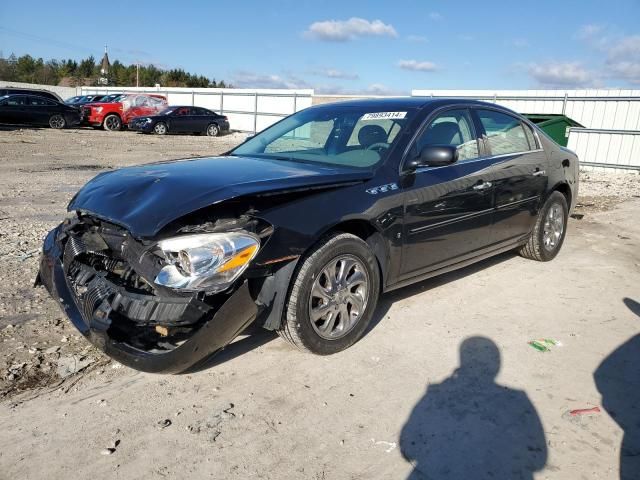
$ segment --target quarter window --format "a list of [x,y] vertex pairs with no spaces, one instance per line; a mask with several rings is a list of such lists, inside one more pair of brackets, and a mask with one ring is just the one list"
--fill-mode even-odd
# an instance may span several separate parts
[[525,133],[531,150],[534,150],[538,148],[537,142],[534,134],[530,126],[526,124],[523,124],[524,126]]
[[457,109],[453,110],[449,110],[440,114],[432,121],[424,132],[419,136],[416,146],[419,153],[424,147],[432,145],[448,145],[457,147],[459,160],[467,160],[479,157],[478,144],[472,126],[472,122],[470,118],[469,113],[466,109]]
[[478,109],[478,115],[485,130],[488,144],[492,155],[501,155],[529,151],[530,149],[527,136],[520,120],[507,114],[496,111]]

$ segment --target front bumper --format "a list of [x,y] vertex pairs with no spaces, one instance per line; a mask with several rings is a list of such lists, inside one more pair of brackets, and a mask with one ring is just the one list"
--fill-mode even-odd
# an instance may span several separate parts
[[223,348],[247,327],[256,317],[258,308],[251,295],[246,281],[235,289],[217,309],[214,314],[185,341],[171,350],[142,350],[131,345],[117,335],[110,317],[115,311],[105,307],[104,301],[96,309],[86,307],[93,304],[75,294],[70,285],[70,278],[63,263],[66,259],[62,242],[61,225],[48,234],[45,240],[36,285],[43,284],[75,326],[90,342],[109,356],[121,363],[137,370],[155,373],[181,373],[199,364]]
[[147,133],[151,133],[153,130],[154,124],[152,123],[143,123],[132,121],[127,124],[127,128],[132,131],[137,131]]

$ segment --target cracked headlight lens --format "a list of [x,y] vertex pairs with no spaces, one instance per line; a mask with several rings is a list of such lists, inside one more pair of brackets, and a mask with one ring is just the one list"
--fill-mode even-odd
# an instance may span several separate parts
[[213,293],[221,291],[227,288],[239,277],[256,255],[259,249],[260,242],[257,237],[247,232],[237,232],[185,235],[167,239],[159,242],[158,246],[163,253],[168,265],[164,266],[154,279],[156,284],[176,289],[193,290],[200,290]]

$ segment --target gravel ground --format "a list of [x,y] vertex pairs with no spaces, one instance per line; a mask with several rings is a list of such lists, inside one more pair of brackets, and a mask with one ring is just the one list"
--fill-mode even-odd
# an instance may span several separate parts
[[[628,222],[640,213],[640,176],[582,172],[576,219],[570,221],[567,244],[556,262],[538,265],[508,254],[470,268],[387,295],[381,302],[375,328],[361,343],[336,357],[322,358],[301,355],[265,332],[239,338],[212,369],[192,376],[162,377],[137,373],[108,360],[83,340],[43,289],[32,289],[42,237],[66,215],[65,205],[88,179],[106,169],[160,160],[220,154],[243,140],[241,133],[222,137],[148,136],[127,132],[112,133],[92,130],[0,130],[0,423],[0,430],[10,434],[0,439],[0,471],[12,478],[33,478],[48,464],[52,478],[81,473],[99,478],[138,478],[180,476],[180,472],[229,478],[394,478],[407,475],[413,467],[398,454],[399,431],[428,383],[445,378],[455,364],[459,340],[475,333],[489,334],[502,350],[506,366],[502,381],[529,393],[543,420],[551,451],[543,478],[611,478],[616,469],[620,432],[610,418],[565,422],[559,415],[570,408],[599,403],[589,374],[606,354],[639,329],[620,299],[625,296],[639,298],[640,264],[637,227]],[[540,358],[525,342],[548,333],[572,344]],[[557,292],[548,276],[550,271],[563,269]],[[504,307],[497,317],[484,315],[499,303]],[[512,278],[519,278],[519,289],[513,290]],[[295,371],[286,371],[281,365],[295,365]]]

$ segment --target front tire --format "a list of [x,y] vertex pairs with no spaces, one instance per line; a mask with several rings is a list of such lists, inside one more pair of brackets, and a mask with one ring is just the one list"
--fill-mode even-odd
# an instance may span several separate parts
[[287,302],[282,326],[278,331],[279,335],[298,349],[320,355],[327,355],[339,352],[354,344],[364,333],[370,322],[376,306],[380,289],[380,276],[377,260],[365,241],[352,234],[338,233],[328,237],[303,258],[293,278]]
[[561,249],[565,237],[568,217],[568,208],[567,201],[564,195],[558,191],[554,191],[548,198],[539,213],[533,230],[527,243],[519,249],[519,254],[524,257],[529,259],[546,262],[555,258]]
[[49,122],[49,126],[53,129],[64,129],[66,126],[66,121],[63,115],[57,114],[55,114],[50,117]]
[[104,118],[103,125],[104,128],[109,131],[118,131],[122,129],[122,122],[119,116],[115,114],[109,114]]
[[158,134],[159,135],[166,135],[168,131],[167,125],[163,122],[158,122],[154,127],[154,133]]

